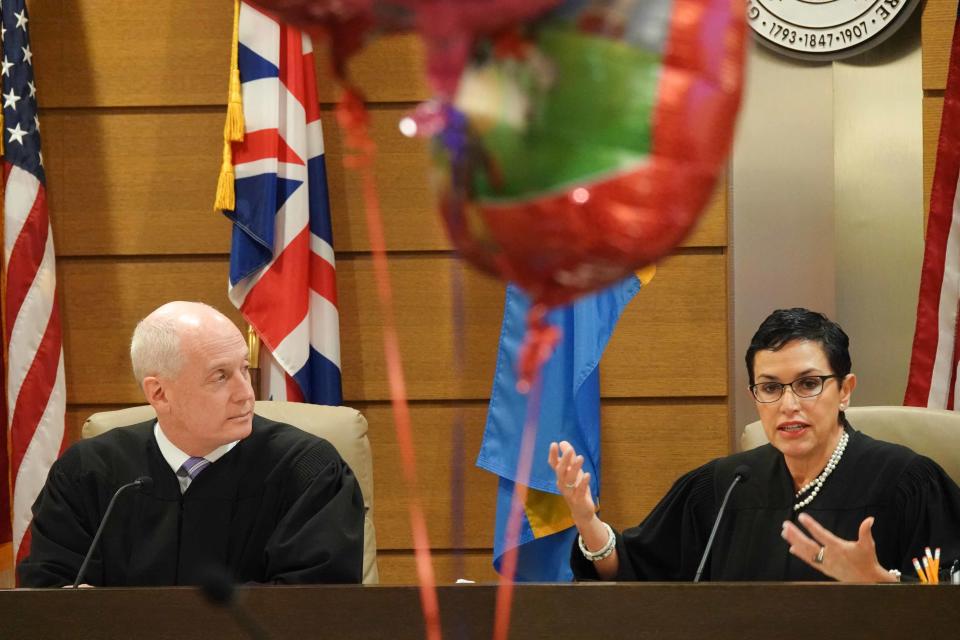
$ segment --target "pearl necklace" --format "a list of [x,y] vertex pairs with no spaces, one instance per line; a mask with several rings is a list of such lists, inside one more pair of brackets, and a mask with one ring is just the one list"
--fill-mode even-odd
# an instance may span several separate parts
[[830,475],[839,462],[849,441],[849,434],[844,430],[835,449],[831,455],[824,470],[813,480],[802,487],[796,493],[795,498],[799,500],[801,496],[812,488],[812,492],[804,499],[794,504],[794,512],[799,511],[813,501],[813,499],[817,496],[825,481]]

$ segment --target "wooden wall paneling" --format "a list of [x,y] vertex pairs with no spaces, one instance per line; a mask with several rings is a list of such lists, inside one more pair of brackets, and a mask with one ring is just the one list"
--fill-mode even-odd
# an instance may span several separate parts
[[128,351],[129,340],[136,322],[162,303],[176,299],[199,300],[212,305],[242,326],[239,314],[226,297],[227,262],[220,256],[215,259],[182,257],[175,260],[151,258],[116,260],[61,259],[58,263],[58,287],[61,293],[61,310],[64,327],[64,354],[68,404],[138,404],[144,401],[131,372]]
[[[619,527],[637,525],[681,474],[729,451],[726,403],[722,399],[682,402],[666,399],[604,402],[602,412],[602,507],[604,516]],[[464,498],[463,549],[491,548],[496,504],[497,476],[474,466],[486,419],[486,401],[454,404],[413,403],[411,411],[417,460],[417,490],[427,521],[433,548],[450,549],[453,545],[451,470],[456,462],[452,457],[453,418],[458,410],[463,410],[465,445],[462,462],[465,477]],[[406,495],[392,414],[388,404],[355,405],[368,419],[374,459],[375,514],[380,549],[412,549]],[[545,459],[534,463],[545,466]]]
[[731,451],[726,398],[682,400],[669,399],[645,401],[630,400],[604,401],[602,415],[601,516],[617,528],[633,527],[642,520],[681,475],[717,457],[725,455]]
[[[230,249],[230,226],[227,218],[212,209],[222,145],[223,114],[218,110],[188,108],[175,111],[115,110],[52,111],[44,115],[42,131],[48,177],[49,203],[58,255],[226,254]],[[391,251],[450,250],[450,246],[430,189],[426,142],[404,138],[396,126],[406,108],[375,106],[371,108],[372,134],[378,145],[375,170],[387,241]],[[370,250],[359,174],[343,167],[343,134],[328,109],[324,114],[327,165],[335,248],[340,252],[365,252]],[[726,242],[725,188],[722,180],[705,215],[684,246],[723,246]]]
[[[226,101],[232,19],[232,2],[207,2],[200,6],[193,0],[160,0],[146,7],[141,2],[117,2],[113,0],[47,0],[31,3],[31,32],[42,102],[43,107],[125,107],[171,105],[223,105]],[[403,34],[374,39],[349,64],[350,77],[371,102],[415,102],[429,97],[424,70],[423,47],[417,35]],[[334,102],[340,94],[330,72],[326,42],[317,37],[314,44],[317,54],[318,84],[323,102]],[[43,82],[49,76],[57,81]]]
[[680,246],[684,247],[724,247],[727,243],[727,177],[725,171],[718,179],[714,192],[698,224]]
[[[430,186],[430,170],[427,143],[424,139],[408,139],[399,132],[398,123],[408,109],[409,105],[370,105],[371,134],[376,143],[374,171],[383,219],[385,239],[390,251],[416,251],[447,250],[451,249]],[[343,167],[346,152],[343,131],[337,126],[332,113],[324,111],[325,149],[330,194],[335,247],[337,251],[370,252],[370,245],[360,173]]]
[[928,0],[924,3],[921,21],[922,77],[922,86],[924,90],[943,90],[946,85],[947,70],[953,32],[957,14],[957,0]]
[[[497,476],[475,466],[486,418],[486,402],[464,403],[413,403],[410,408],[416,459],[417,482],[416,491],[427,522],[431,547],[449,549],[454,546],[451,507],[453,501],[452,470],[455,464],[461,463],[465,479],[463,502],[463,548],[490,548],[492,544],[497,485]],[[407,493],[391,405],[352,403],[367,417],[374,463],[375,523],[377,527],[378,549],[412,549]],[[463,457],[458,461],[453,459],[453,422],[458,412],[462,415],[464,430]]]
[[[713,396],[726,394],[726,338],[725,257],[718,253],[676,255],[662,264],[652,284],[638,295],[625,311],[602,364],[602,380],[604,396]],[[503,305],[503,284],[471,270],[465,270],[466,306],[466,361],[464,381],[452,380],[449,369],[452,358],[450,271],[455,265],[455,258],[436,256],[399,256],[390,260],[398,326],[403,327],[400,339],[410,398],[422,399],[487,398],[490,390]],[[340,285],[342,360],[344,375],[344,396],[349,400],[387,400],[388,394],[382,347],[382,316],[374,292],[372,261],[358,255],[338,262],[338,281]]]
[[[399,255],[390,258],[391,283],[408,396],[413,399],[486,398],[489,393],[496,353],[504,292],[500,282],[464,269],[466,354],[464,379],[460,380],[451,375],[453,340],[453,328],[451,322],[451,270],[463,267],[452,256]],[[345,401],[352,402],[390,399],[383,350],[383,317],[376,294],[372,259],[364,254],[338,260],[338,276],[341,330],[341,358]]]
[[[416,34],[392,34],[373,38],[348,64],[349,79],[362,91],[367,101],[373,103],[405,102],[410,103],[426,100],[431,96],[425,75],[426,63],[422,41]],[[331,102],[339,98],[339,87],[330,72],[329,48],[321,38],[314,38],[314,46],[318,76],[318,88],[322,102]]]
[[48,175],[49,206],[58,256],[74,256],[227,253],[231,244],[229,220],[212,209],[222,146],[223,114],[202,111],[118,112],[100,110],[80,112],[64,111],[45,114],[41,125]]
[[[195,299],[209,302],[242,325],[238,314],[226,299],[226,260],[221,256],[103,260],[61,259],[60,272],[66,335],[65,353],[68,379],[72,380],[69,402],[85,404],[139,402],[139,391],[127,374],[126,345],[136,321],[162,302],[173,299]],[[673,257],[661,266],[651,286],[640,292],[624,313],[601,367],[604,396],[720,396],[726,394],[724,256],[717,254],[686,254]],[[464,380],[451,377],[452,341],[450,274],[459,265],[453,257],[441,256],[394,256],[390,264],[409,397],[416,399],[485,399],[489,395],[502,315],[503,287],[499,281],[465,270],[467,353]],[[344,396],[348,402],[389,399],[382,344],[382,316],[376,296],[371,258],[359,254],[338,261]]]
[[229,70],[232,3],[224,1],[198,3],[193,0],[162,0],[151,3],[108,0],[45,0],[30,4],[32,49],[36,51],[35,63],[37,68],[40,103],[43,107],[121,107],[175,104],[184,105],[225,105]]
[[[451,551],[433,551],[432,562],[437,584],[441,585],[455,583],[458,578],[464,578],[478,582],[492,583],[498,581],[498,576],[492,567],[492,550],[466,550],[458,554]],[[409,584],[415,580],[416,572],[415,559],[411,550],[378,553],[378,564],[380,584],[395,585]]]
[[[58,255],[226,254],[230,247],[230,222],[212,207],[220,163],[224,115],[219,110],[185,109],[174,111],[114,111],[110,110],[54,111],[44,115],[42,132],[48,176],[49,203]],[[405,139],[395,126],[401,112],[395,108],[372,108],[372,133],[378,141],[376,172],[388,246],[394,251],[447,250],[449,246],[428,186],[426,151],[422,141]],[[335,125],[326,127],[327,164],[335,248],[341,252],[370,251],[359,176],[343,167],[342,131]],[[334,123],[333,115],[326,111],[324,123]]]
[[727,342],[726,257],[722,252],[682,252],[669,258],[659,265],[656,275],[650,284],[639,292],[624,312],[601,363],[601,383],[603,397],[653,396],[658,397],[723,396],[727,395]]

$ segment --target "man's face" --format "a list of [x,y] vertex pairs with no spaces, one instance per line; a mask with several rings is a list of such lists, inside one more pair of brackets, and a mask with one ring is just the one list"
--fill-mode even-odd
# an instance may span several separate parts
[[190,455],[201,456],[224,444],[247,437],[251,433],[254,403],[254,397],[248,369],[248,349],[243,337],[233,324],[223,318],[219,321],[206,321],[181,335],[180,345],[183,363],[179,371],[168,378],[159,378],[165,400],[157,408],[161,426],[169,439],[182,450]]

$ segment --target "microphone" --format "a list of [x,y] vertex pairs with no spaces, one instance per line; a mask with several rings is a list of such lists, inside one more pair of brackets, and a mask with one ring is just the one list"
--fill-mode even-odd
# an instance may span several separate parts
[[734,488],[738,482],[745,482],[749,479],[751,471],[750,467],[746,465],[740,465],[734,469],[734,478],[726,492],[720,507],[700,562],[693,581],[695,583],[699,582],[704,568],[728,500]]
[[153,484],[153,479],[148,476],[141,476],[134,481],[123,485],[114,493],[101,520],[100,524],[86,554],[71,588],[77,588],[80,583],[90,561],[93,552],[97,545],[114,506],[119,496],[127,489],[132,487],[136,487],[141,490],[151,488]]
[[234,585],[230,578],[223,569],[211,566],[207,568],[201,584],[201,588],[209,602],[215,605],[224,607],[248,637],[254,640],[268,640],[269,636],[265,630],[238,602]]

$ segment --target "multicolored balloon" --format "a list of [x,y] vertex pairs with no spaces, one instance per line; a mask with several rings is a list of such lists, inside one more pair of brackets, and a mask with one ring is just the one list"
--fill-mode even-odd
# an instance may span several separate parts
[[552,307],[606,286],[668,254],[690,232],[707,203],[730,146],[741,93],[745,39],[744,3],[740,0],[568,0],[541,19],[505,35],[477,41],[451,107],[423,107],[413,120],[427,121],[426,112],[445,123],[435,138],[435,169],[444,218],[453,243],[469,261],[492,274],[519,284],[538,302]]

